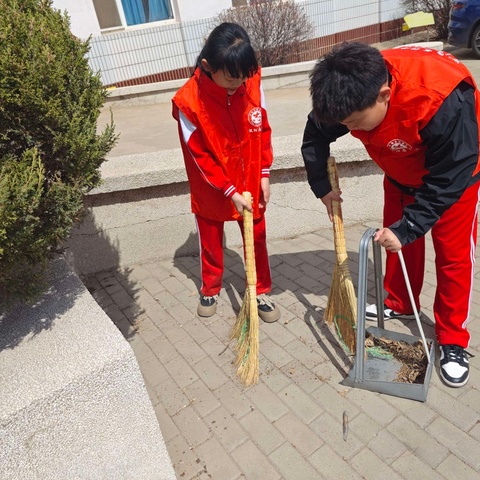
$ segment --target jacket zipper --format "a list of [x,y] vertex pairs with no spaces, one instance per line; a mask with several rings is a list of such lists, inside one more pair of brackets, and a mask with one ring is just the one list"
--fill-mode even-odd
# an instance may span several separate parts
[[231,106],[230,96],[227,93],[227,110],[234,129],[237,140],[241,161],[244,180],[244,190],[247,190],[246,189],[245,166],[243,156],[241,150],[240,141],[237,129],[237,127],[231,115],[229,107]]

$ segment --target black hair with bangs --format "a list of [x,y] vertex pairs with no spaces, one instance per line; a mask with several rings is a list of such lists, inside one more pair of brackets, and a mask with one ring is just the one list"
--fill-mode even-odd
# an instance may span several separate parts
[[258,62],[247,32],[239,24],[225,22],[215,27],[208,37],[204,46],[197,59],[196,67],[201,67],[201,60],[204,58],[215,72],[221,70],[226,71],[232,78],[251,77],[258,71]]

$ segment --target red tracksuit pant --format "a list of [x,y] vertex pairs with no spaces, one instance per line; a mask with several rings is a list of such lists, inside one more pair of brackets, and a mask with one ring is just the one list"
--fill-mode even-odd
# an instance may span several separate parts
[[[211,296],[218,294],[221,290],[224,267],[223,248],[223,242],[224,222],[212,220],[196,215],[196,219],[200,248],[201,270],[202,285],[200,291],[202,295]],[[257,295],[270,292],[272,283],[266,241],[266,230],[265,217],[264,216],[254,221],[253,227],[255,260],[257,281]],[[243,221],[239,219],[238,223],[241,229],[243,240]]]
[[[471,340],[467,329],[473,285],[478,218],[478,209],[480,181],[466,190],[460,199],[442,215],[431,231],[435,256],[437,284],[433,309],[435,321],[435,329],[437,340],[440,345],[453,344],[466,348]],[[409,313],[413,311],[405,283],[398,255],[387,251],[384,284],[387,294],[385,305],[398,312]],[[421,237],[412,243],[402,248],[408,274],[417,308],[420,308],[420,293],[423,286],[425,258],[425,238]],[[401,218],[404,205],[413,203],[414,198],[404,193],[385,178],[384,183],[384,226],[387,227]]]

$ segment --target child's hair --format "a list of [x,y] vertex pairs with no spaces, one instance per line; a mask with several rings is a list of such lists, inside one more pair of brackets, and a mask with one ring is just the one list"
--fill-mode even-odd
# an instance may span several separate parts
[[222,23],[216,27],[209,35],[203,48],[197,60],[196,66],[201,68],[201,60],[205,59],[214,71],[222,70],[228,73],[232,78],[249,77],[253,76],[258,70],[258,63],[247,32],[239,25],[234,23]]
[[374,105],[381,87],[388,79],[388,71],[384,60],[378,49],[358,42],[344,43],[334,48],[322,59],[317,62],[310,76],[311,81],[310,88],[314,113],[317,119],[322,123],[333,124],[343,121],[354,112],[363,110]]

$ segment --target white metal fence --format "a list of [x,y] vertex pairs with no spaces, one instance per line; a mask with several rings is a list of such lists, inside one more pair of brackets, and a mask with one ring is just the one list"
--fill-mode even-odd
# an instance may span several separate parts
[[[195,21],[168,24],[104,35],[92,38],[90,44],[89,62],[94,71],[100,71],[102,82],[106,85],[121,84],[122,82],[141,83],[169,80],[189,76],[189,68],[193,66],[208,33],[215,25],[215,18],[207,18]],[[400,0],[307,0],[296,3],[303,9],[314,26],[313,39],[332,38],[339,33],[382,24],[403,17]]]

